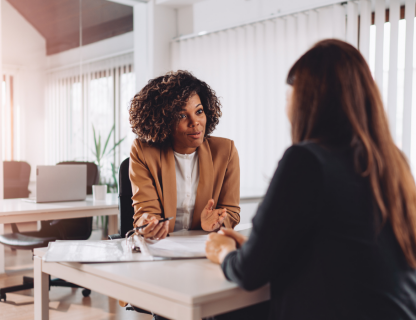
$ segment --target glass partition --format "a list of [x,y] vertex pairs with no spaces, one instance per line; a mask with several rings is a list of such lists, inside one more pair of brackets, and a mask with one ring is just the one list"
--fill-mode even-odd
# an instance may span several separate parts
[[28,162],[31,166],[30,189],[34,192],[35,171],[36,165],[51,165],[64,161],[87,161],[99,163],[101,168],[102,182],[109,184],[113,191],[117,190],[115,178],[120,162],[129,155],[129,150],[133,138],[128,121],[128,105],[135,93],[135,81],[133,61],[133,9],[129,6],[105,0],[2,0],[2,51],[3,55],[2,114],[3,156],[5,160],[22,161]]

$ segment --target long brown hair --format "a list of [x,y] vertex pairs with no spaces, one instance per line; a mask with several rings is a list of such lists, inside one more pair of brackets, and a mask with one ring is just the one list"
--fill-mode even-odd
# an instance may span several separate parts
[[287,80],[288,84],[293,85],[293,91],[291,107],[292,137],[293,144],[306,140],[315,140],[327,145],[348,145],[352,148],[356,170],[363,176],[369,179],[375,201],[380,210],[383,224],[388,220],[391,224],[395,235],[409,265],[416,269],[416,187],[408,164],[404,156],[394,143],[389,128],[380,93],[364,58],[353,46],[338,40],[326,40],[319,42],[296,62],[289,72]]

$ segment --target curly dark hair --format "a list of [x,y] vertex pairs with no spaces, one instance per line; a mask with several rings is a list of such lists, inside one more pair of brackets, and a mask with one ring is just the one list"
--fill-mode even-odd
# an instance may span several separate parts
[[221,110],[221,104],[215,92],[209,85],[195,77],[188,71],[179,70],[176,72],[170,72],[160,77],[150,80],[146,86],[137,94],[133,97],[129,110],[129,119],[132,130],[137,136],[139,140],[154,144],[162,144],[167,142],[171,139],[173,125],[180,120],[179,114],[191,96],[198,94],[200,98],[207,120],[205,132],[205,137],[213,132],[218,124],[222,114]]

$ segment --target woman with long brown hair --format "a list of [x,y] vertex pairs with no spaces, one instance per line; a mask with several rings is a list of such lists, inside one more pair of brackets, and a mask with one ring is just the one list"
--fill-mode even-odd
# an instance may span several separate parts
[[[225,229],[218,234],[212,234],[207,244],[207,255],[213,262],[220,263],[226,277],[249,291],[271,283],[271,301],[266,311],[264,305],[257,307],[255,319],[261,319],[263,311],[272,319],[416,319],[416,187],[407,161],[392,139],[379,91],[364,58],[353,46],[338,40],[326,40],[318,43],[298,60],[290,70],[286,83],[290,84],[287,111],[292,127],[292,144],[280,161],[265,198],[253,220],[253,230],[248,240],[231,230]],[[239,319],[244,319],[245,312],[239,314]],[[223,318],[233,318],[231,314]]]

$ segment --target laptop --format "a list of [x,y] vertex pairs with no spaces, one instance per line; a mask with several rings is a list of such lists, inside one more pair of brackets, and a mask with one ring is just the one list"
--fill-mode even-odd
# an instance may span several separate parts
[[22,199],[24,201],[40,203],[52,202],[75,201],[81,201],[86,199],[87,173],[87,165],[67,165],[45,166],[37,166],[36,187],[36,198]]

